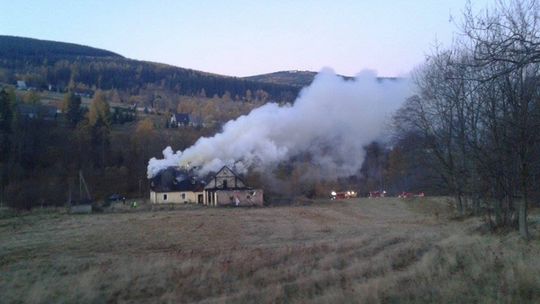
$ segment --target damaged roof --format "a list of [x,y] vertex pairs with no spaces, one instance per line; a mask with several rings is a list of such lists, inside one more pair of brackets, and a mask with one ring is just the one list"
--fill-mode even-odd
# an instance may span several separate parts
[[154,177],[151,180],[150,187],[152,191],[159,192],[201,192],[205,190],[251,190],[252,188],[246,185],[242,178],[235,172],[225,165],[218,172],[209,174],[203,180],[195,177],[192,171],[185,170],[178,167],[170,167],[160,172]]
[[174,121],[176,121],[178,123],[188,124],[190,121],[190,115],[187,113],[176,113],[174,114],[173,115]]
[[243,180],[238,174],[228,167],[224,165],[217,173],[213,174],[208,177],[205,189],[208,190],[251,190],[252,188],[248,187]]
[[169,167],[161,172],[151,179],[150,187],[152,191],[159,192],[201,192],[204,190],[205,184],[192,176],[185,170],[178,168],[173,167]]

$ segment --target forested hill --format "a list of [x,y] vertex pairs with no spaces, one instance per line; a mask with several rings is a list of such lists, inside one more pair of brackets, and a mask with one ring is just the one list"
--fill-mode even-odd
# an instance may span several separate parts
[[[311,71],[305,71],[291,70],[289,71],[282,71],[245,77],[244,79],[254,81],[276,84],[281,84],[294,86],[300,88],[310,85],[313,81],[315,77],[318,73]],[[377,78],[379,81],[388,80],[395,80],[400,79],[393,77],[379,77]],[[349,80],[354,79],[354,77],[340,75],[344,80]]]
[[28,60],[34,58],[38,59],[49,58],[60,58],[64,59],[72,57],[100,57],[123,58],[121,55],[105,50],[71,43],[59,42],[12,36],[4,36],[0,35],[0,58],[5,59],[10,59],[15,60],[24,58]]
[[255,81],[278,84],[285,84],[294,86],[299,87],[304,87],[310,85],[317,73],[310,71],[299,71],[294,70],[290,71],[281,71],[272,73],[250,76],[244,79]]
[[[282,71],[245,77],[244,79],[249,80],[267,83],[278,84],[282,84],[291,85],[300,88],[310,85],[314,79],[318,72],[308,71],[301,71],[293,70],[291,71]],[[397,80],[400,78],[394,77],[379,77],[377,78],[379,81],[388,80]],[[349,80],[353,79],[353,77],[340,75],[344,79]]]
[[215,95],[222,96],[228,94],[233,98],[242,98],[256,94],[266,96],[266,100],[293,101],[300,89],[294,85],[259,82],[246,79],[219,75],[157,63],[129,59],[115,53],[108,51],[75,44],[9,36],[0,36],[0,83],[14,83],[18,80],[25,80],[28,86],[45,89],[51,86],[61,91],[71,89],[83,91],[108,90],[114,89],[126,92],[130,94],[139,94],[141,90],[164,90],[183,95],[204,95],[211,97]]

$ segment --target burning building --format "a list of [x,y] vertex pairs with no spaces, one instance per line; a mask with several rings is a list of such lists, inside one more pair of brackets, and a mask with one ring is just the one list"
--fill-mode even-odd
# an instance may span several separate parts
[[199,179],[193,176],[187,171],[172,167],[162,171],[151,180],[151,184],[150,199],[152,203],[185,203],[200,204],[212,206],[263,206],[263,190],[248,187],[241,177],[225,165],[217,173],[208,175],[205,179]]
[[151,180],[150,187],[150,201],[153,203],[204,203],[204,188],[205,184],[188,174],[185,170],[181,170],[177,168],[171,167],[162,171]]
[[[199,177],[206,176],[211,172],[219,172],[207,179],[202,192],[203,204],[219,205],[224,204],[262,204],[262,193],[246,186],[230,168],[241,174],[245,174],[250,170],[271,174],[282,164],[297,158],[302,155],[309,155],[309,162],[315,170],[300,170],[305,173],[298,177],[299,180],[335,179],[359,174],[365,155],[365,146],[384,135],[383,131],[392,112],[398,109],[411,91],[407,81],[380,81],[372,71],[364,71],[351,80],[344,79],[328,69],[324,69],[315,78],[310,86],[303,89],[294,103],[285,105],[269,102],[223,125],[221,132],[209,137],[201,137],[191,146],[181,151],[174,151],[170,146],[163,149],[163,158],[151,158],[148,163],[147,176],[152,179],[163,170],[171,166],[196,168],[194,174]],[[177,192],[185,194],[186,200],[191,191],[185,192],[186,188],[180,188]],[[199,202],[201,191],[196,187],[196,197],[195,202]],[[156,195],[166,193],[153,191],[153,201],[158,201]]]

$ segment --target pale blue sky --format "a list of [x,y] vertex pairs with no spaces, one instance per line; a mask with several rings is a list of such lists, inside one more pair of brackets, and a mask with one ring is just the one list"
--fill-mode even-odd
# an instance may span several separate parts
[[[283,70],[310,70],[317,71],[326,66],[333,68],[338,74],[353,75],[363,69],[374,69],[382,76],[395,76],[405,74],[421,62],[436,40],[448,46],[456,29],[449,15],[459,17],[467,0],[386,0],[282,1],[243,1],[239,0],[221,1],[135,1],[97,1],[55,1],[51,0],[33,1],[12,1],[0,0],[0,34],[78,43],[110,50],[130,58],[159,62],[216,73],[237,76],[245,76]],[[474,1],[474,7],[481,8],[491,0]]]

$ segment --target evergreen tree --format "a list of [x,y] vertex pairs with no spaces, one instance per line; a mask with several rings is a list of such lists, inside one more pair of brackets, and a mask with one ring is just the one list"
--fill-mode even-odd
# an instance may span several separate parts
[[104,125],[110,128],[111,120],[110,106],[106,99],[104,94],[101,92],[97,92],[91,103],[89,107],[89,111],[88,115],[90,126],[94,126],[98,124]]
[[73,127],[77,125],[81,118],[81,97],[76,95],[72,92],[68,92],[64,97],[62,106],[62,110],[65,115],[65,118],[69,125]]
[[4,90],[1,90],[0,93],[0,162],[3,162],[7,160],[7,156],[9,152],[10,143],[9,140],[9,136],[12,132],[13,110],[8,93]]
[[106,158],[110,144],[110,132],[111,120],[110,107],[104,95],[100,92],[97,92],[89,107],[88,119],[90,127],[91,137],[91,148],[98,150],[93,153],[94,159],[94,167],[104,168],[106,164]]
[[8,93],[7,93],[3,88],[0,92],[0,203],[4,202],[3,201],[3,192],[4,187],[8,184],[8,180],[9,176],[7,170],[7,164],[9,160],[9,156],[11,145],[10,136],[12,132],[13,110]]
[[9,96],[7,92],[3,89],[0,92],[0,133],[1,131],[3,135],[4,133],[5,132],[10,132],[11,130],[11,122],[13,118],[13,111]]

